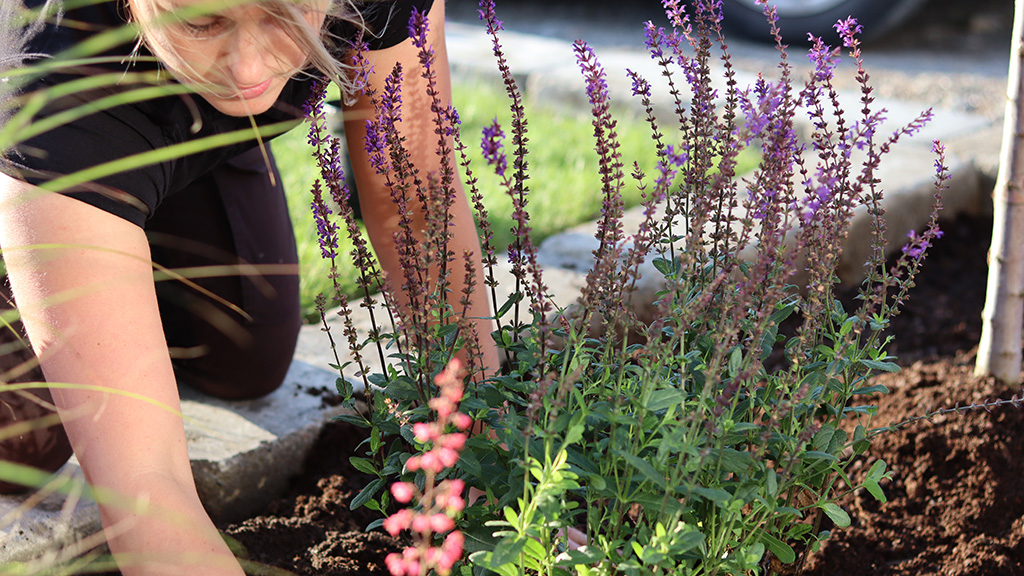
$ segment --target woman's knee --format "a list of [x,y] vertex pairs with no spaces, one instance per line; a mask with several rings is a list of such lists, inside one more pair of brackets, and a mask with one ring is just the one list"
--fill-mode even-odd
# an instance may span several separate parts
[[211,347],[208,353],[197,358],[176,361],[175,366],[179,380],[209,395],[228,400],[246,400],[265,396],[277,390],[283,383],[291,363],[301,323],[297,316],[294,321],[286,324],[248,326],[250,337],[242,343],[222,341],[215,347]]

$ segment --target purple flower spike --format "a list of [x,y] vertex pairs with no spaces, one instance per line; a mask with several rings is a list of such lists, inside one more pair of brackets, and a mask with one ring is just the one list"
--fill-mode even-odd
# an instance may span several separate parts
[[651,98],[651,86],[648,81],[633,70],[627,69],[626,71],[628,76],[632,82],[632,95],[637,96],[643,96],[647,98]]
[[482,139],[481,146],[484,158],[490,166],[494,166],[496,173],[503,178],[507,167],[507,159],[503,150],[503,140],[505,136],[496,118],[490,126],[485,126],[482,130]]
[[[930,246],[928,238],[924,235],[920,236],[912,229],[907,235],[910,240],[902,249],[903,253],[912,258],[917,259],[921,258]],[[937,233],[933,236],[940,237],[942,233],[936,228]]]
[[834,28],[842,39],[845,47],[855,49],[859,46],[859,40],[855,37],[863,32],[863,28],[857,22],[857,20],[851,16],[844,20],[838,21],[834,26]]
[[427,43],[427,33],[429,29],[428,21],[426,12],[420,11],[415,6],[412,10],[408,27],[409,29],[409,37],[413,40],[413,44],[418,48],[422,49]]
[[317,229],[319,245],[324,259],[332,260],[337,256],[338,240],[338,226],[329,219],[332,212],[323,199],[321,183],[317,179],[312,190],[313,198],[311,208]]
[[490,27],[497,31],[503,30],[503,21],[496,19],[494,0],[481,0],[479,4],[478,14],[481,21],[488,22]]
[[663,40],[665,32],[664,28],[657,27],[649,20],[645,25],[644,36],[645,34],[645,43],[651,55],[652,59],[658,60],[664,57],[663,44]]
[[830,47],[820,38],[808,33],[808,39],[812,44],[808,54],[808,58],[811,64],[815,66],[814,77],[814,82],[826,82],[832,79],[834,75],[834,70],[841,60],[838,55],[839,49]]

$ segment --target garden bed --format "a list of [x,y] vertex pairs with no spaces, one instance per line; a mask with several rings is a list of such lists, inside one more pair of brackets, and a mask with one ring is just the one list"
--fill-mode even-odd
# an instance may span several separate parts
[[[803,573],[819,575],[999,575],[1024,573],[1024,481],[1024,464],[1016,440],[1024,436],[1024,413],[1011,408],[944,416],[881,437],[870,456],[886,459],[894,480],[883,484],[890,502],[882,505],[866,494],[858,494],[842,503],[854,519],[851,528],[835,532],[822,551],[808,558]],[[962,219],[944,225],[945,234],[928,257],[907,309],[894,321],[895,344],[891,349],[905,369],[900,373],[877,377],[892,393],[877,400],[880,408],[877,424],[900,421],[938,407],[1010,396],[1012,391],[972,376],[975,347],[979,338],[991,220]],[[251,559],[307,575],[386,574],[382,558],[399,545],[381,532],[364,533],[362,528],[375,518],[367,511],[349,512],[347,502],[369,479],[352,470],[346,463],[360,437],[358,429],[334,424],[326,429],[302,477],[297,478],[290,494],[270,506],[264,515],[223,528],[248,549]]]

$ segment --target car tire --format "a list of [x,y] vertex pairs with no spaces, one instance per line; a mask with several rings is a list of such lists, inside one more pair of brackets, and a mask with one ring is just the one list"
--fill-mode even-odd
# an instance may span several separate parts
[[[808,42],[808,34],[823,38],[826,42],[834,45],[839,39],[833,27],[838,20],[854,16],[863,27],[865,38],[877,38],[909,17],[924,0],[768,0],[776,5],[779,18],[779,25],[785,42],[792,44]],[[763,8],[753,0],[723,0],[724,26],[728,32],[759,41],[773,41]]]

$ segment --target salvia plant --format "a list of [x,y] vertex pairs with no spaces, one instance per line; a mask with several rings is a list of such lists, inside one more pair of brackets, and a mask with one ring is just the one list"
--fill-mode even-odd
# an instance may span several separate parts
[[[928,246],[941,235],[936,218],[947,173],[941,144],[936,143],[936,204],[926,229],[912,232],[900,256],[888,264],[884,248],[886,229],[878,167],[891,146],[923,128],[931,111],[891,134],[880,133],[885,111],[875,109],[853,18],[836,24],[843,48],[809,37],[811,72],[798,79],[770,6],[764,10],[779,51],[778,77],[759,76],[753,85],[740,87],[722,35],[719,0],[664,1],[670,27],[645,24],[645,46],[662,71],[675,106],[674,118],[656,118],[649,80],[629,71],[634,95],[644,108],[657,153],[657,172],[648,175],[621,154],[604,68],[582,40],[573,46],[590,103],[604,199],[592,268],[579,303],[569,310],[553,309],[529,230],[529,134],[521,93],[505,60],[493,0],[480,0],[480,16],[487,26],[512,113],[509,126],[488,126],[480,141],[488,167],[470,166],[456,111],[441,100],[434,86],[434,58],[423,15],[414,13],[409,26],[421,54],[418,70],[393,69],[383,92],[368,94],[377,108],[365,143],[376,170],[385,177],[400,215],[420,206],[429,214],[424,230],[406,219],[396,237],[404,272],[401,278],[382,276],[349,210],[337,143],[327,135],[319,101],[310,102],[311,136],[323,177],[312,200],[325,257],[338,259],[336,235],[348,230],[373,326],[368,339],[359,337],[341,292],[321,298],[321,314],[335,303],[344,319],[344,334],[364,382],[365,410],[343,418],[369,430],[355,467],[376,477],[352,502],[389,514],[412,505],[400,518],[433,517],[440,482],[469,488],[457,525],[465,539],[466,558],[441,567],[465,574],[787,574],[835,528],[850,524],[842,499],[861,487],[884,502],[885,463],[877,460],[856,479],[847,474],[852,461],[864,457],[873,437],[871,396],[887,391],[868,379],[878,371],[897,371],[884,330],[903,304]],[[457,356],[465,361],[466,391],[458,409],[475,421],[473,434],[445,466],[425,467],[421,450],[443,436],[426,436],[427,422],[441,422],[431,407],[448,393],[434,379]],[[412,164],[400,134],[403,76],[420,73],[429,85],[441,170],[425,174]],[[863,206],[873,219],[874,248],[858,300],[848,311],[837,299],[837,265],[853,212]],[[460,167],[467,192],[477,210],[487,285],[473,285],[475,262],[448,249],[450,208]],[[514,243],[496,248],[473,173],[486,169],[495,171],[514,204]],[[492,296],[496,330],[479,335],[465,316],[469,294],[451,292],[456,273],[464,276],[467,290],[488,290]],[[629,304],[644,262],[651,262],[663,277],[654,319],[640,319]],[[850,116],[841,108],[833,76],[844,49],[853,58],[861,94],[859,110]],[[643,221],[637,230],[624,230],[621,192],[630,185],[643,191]],[[503,249],[516,279],[499,299],[494,270]],[[505,360],[501,368],[481,365],[481,341],[496,341]],[[736,174],[736,156],[752,147],[761,161],[750,174]],[[376,354],[387,368],[371,375],[362,359]],[[808,116],[814,130],[799,138],[796,119]],[[582,547],[565,536],[576,528],[586,536]],[[444,532],[456,523],[439,522],[430,534]],[[395,519],[374,524],[396,532]]]

